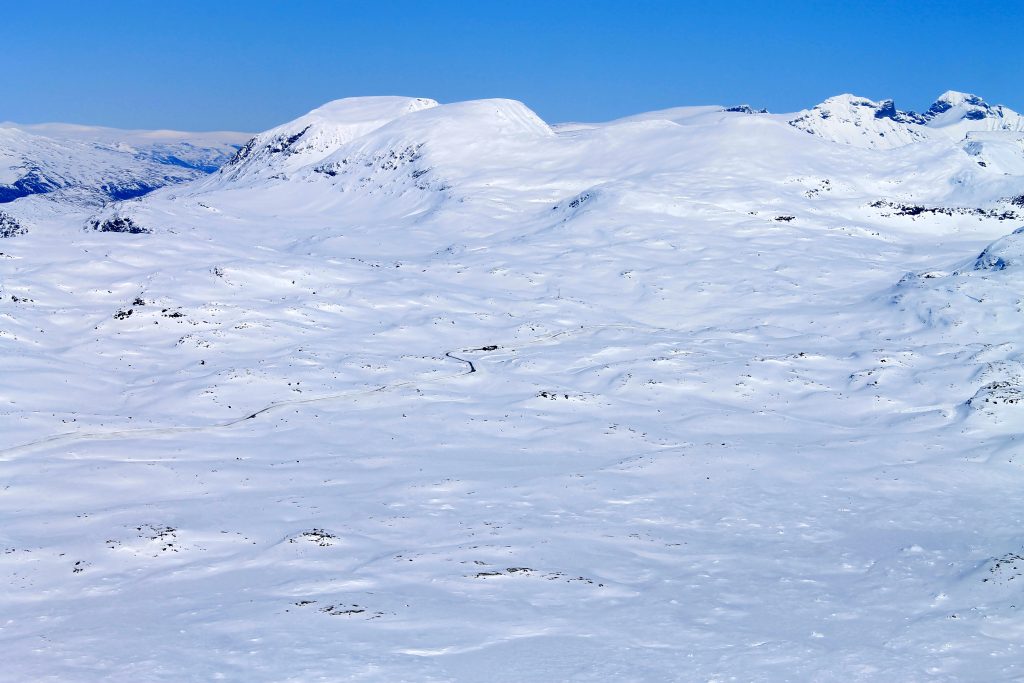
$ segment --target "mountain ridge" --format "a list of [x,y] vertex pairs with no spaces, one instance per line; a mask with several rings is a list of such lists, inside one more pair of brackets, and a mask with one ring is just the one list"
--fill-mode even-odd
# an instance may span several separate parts
[[833,97],[789,120],[791,126],[836,142],[858,146],[886,149],[922,141],[938,132],[957,142],[965,141],[971,133],[989,131],[1024,132],[1024,117],[1010,109],[1000,105],[991,106],[978,96],[954,91],[946,91],[923,113],[897,110],[892,99],[876,101],[848,94]]

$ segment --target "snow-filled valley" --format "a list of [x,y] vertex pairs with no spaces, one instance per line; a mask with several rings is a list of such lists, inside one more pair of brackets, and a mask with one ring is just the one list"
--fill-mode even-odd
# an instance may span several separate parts
[[[1018,114],[970,95],[946,93],[923,115],[844,94],[797,114],[769,114],[742,107],[682,107],[604,123],[549,125],[518,101],[487,100],[449,104],[399,97],[341,99],[245,142],[226,135],[190,142],[194,169],[131,152],[119,170],[111,130],[94,156],[64,128],[0,129],[0,154],[18,160],[0,181],[13,188],[33,162],[67,184],[0,202],[0,653],[0,680],[230,681],[908,681],[1011,680],[1024,677],[1024,504],[1018,494],[1024,450],[1024,220],[1024,123]],[[128,201],[109,201],[108,178],[155,178],[162,188]]]

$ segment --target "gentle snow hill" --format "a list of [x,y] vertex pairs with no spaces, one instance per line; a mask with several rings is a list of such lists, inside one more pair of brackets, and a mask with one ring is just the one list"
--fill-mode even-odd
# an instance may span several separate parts
[[[1017,435],[1024,431],[1024,347],[1020,342],[1022,303],[1020,293],[1024,287],[1024,226],[989,244],[976,256],[961,262],[950,271],[934,270],[906,274],[892,292],[892,303],[902,312],[909,313],[916,322],[949,343],[955,343],[966,352],[974,347],[982,362],[969,381],[975,392],[964,404],[971,428]],[[990,344],[993,339],[999,340],[999,344]]]
[[666,121],[682,125],[713,124],[736,115],[763,115],[768,114],[767,110],[761,109],[755,109],[749,105],[744,104],[729,107],[713,106],[691,106],[677,107],[631,115],[603,123],[592,123],[576,122],[553,124],[552,129],[560,133],[569,133],[580,130],[585,130],[634,122],[651,121]]
[[[878,681],[1016,680],[1024,663],[1022,443],[1024,428],[1024,183],[1019,132],[995,127],[959,140],[890,107],[846,96],[808,119],[813,135],[788,123],[801,115],[681,107],[605,123],[549,126],[521,103],[502,99],[443,104],[420,98],[342,99],[254,138],[224,170],[105,206],[69,200],[71,188],[0,204],[0,581],[1,680],[156,681]],[[883,147],[856,132],[877,123],[922,133],[906,145]],[[66,163],[115,164],[104,145]]]
[[8,203],[25,196],[40,195],[81,204],[94,204],[140,196],[160,187],[196,179],[214,170],[233,156],[247,136],[239,133],[183,133],[172,131],[122,131],[114,129],[64,124],[44,124],[28,125],[1,123],[0,128],[0,203]]
[[[928,128],[874,115],[878,104],[843,95],[828,102],[857,113],[858,121],[883,121],[893,140],[907,133],[900,147],[840,144],[822,133],[801,136],[787,116],[728,111],[718,107],[689,107],[647,113],[603,124],[550,127],[522,104],[500,99],[443,105],[421,98],[356,98],[334,102],[252,139],[231,162],[203,181],[173,188],[142,202],[110,207],[105,215],[153,211],[167,198],[168,217],[142,219],[165,226],[185,204],[200,202],[224,216],[256,211],[285,215],[343,211],[376,219],[447,209],[464,212],[479,204],[514,208],[525,202],[541,210],[600,185],[610,192],[629,190],[660,206],[672,205],[672,192],[719,185],[739,202],[762,194],[776,198],[805,193],[869,202],[880,200],[918,204],[987,207],[1020,193],[1019,175],[1024,172],[1024,152],[1006,131],[985,133],[993,138],[965,149],[940,136],[914,132]],[[845,131],[842,117],[827,107],[817,112],[833,131]]]
[[[519,199],[534,192],[538,183],[545,185],[545,201],[554,201],[559,195],[547,188],[548,180],[533,180],[530,176],[560,174],[562,158],[555,149],[567,147],[539,117],[520,102],[498,99],[440,105],[424,98],[356,98],[336,102],[255,138],[231,162],[202,182],[167,189],[147,202],[113,205],[103,216],[140,214],[165,205],[173,212],[184,203],[201,204],[226,216],[258,211],[284,215],[321,215],[339,211],[377,221],[432,211],[446,204],[480,201],[501,204],[504,189]],[[174,224],[171,212],[162,217],[142,217],[141,223]]]

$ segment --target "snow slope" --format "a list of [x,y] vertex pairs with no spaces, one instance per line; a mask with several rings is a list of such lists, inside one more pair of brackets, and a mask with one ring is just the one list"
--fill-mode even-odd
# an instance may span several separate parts
[[[1023,626],[1015,580],[1024,568],[1019,485],[1024,377],[1020,299],[1024,180],[1012,153],[1014,130],[984,129],[1003,156],[982,167],[961,140],[933,130],[896,147],[789,125],[798,115],[747,114],[714,107],[673,109],[600,124],[547,125],[520,102],[493,100],[447,104],[409,97],[340,100],[256,137],[220,172],[96,210],[27,196],[1,208],[29,230],[0,241],[0,572],[10,589],[0,595],[0,647],[8,680],[468,681],[635,680],[1011,680],[1022,675]],[[854,112],[863,126],[878,120],[857,97],[828,101]],[[932,128],[889,118],[884,132]]]

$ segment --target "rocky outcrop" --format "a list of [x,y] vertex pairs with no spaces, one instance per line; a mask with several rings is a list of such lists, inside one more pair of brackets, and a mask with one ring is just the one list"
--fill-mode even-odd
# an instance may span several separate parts
[[133,234],[151,234],[151,230],[135,223],[131,218],[126,216],[115,215],[105,219],[98,218],[90,220],[85,228],[100,232],[124,233]]
[[28,233],[27,229],[11,216],[3,212],[0,212],[0,238],[9,238]]

